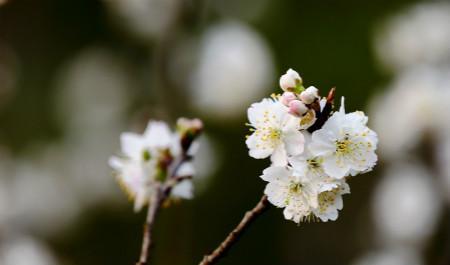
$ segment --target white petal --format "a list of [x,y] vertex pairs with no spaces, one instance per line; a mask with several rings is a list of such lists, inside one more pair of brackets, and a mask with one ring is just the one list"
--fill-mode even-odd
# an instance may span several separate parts
[[337,210],[333,208],[334,209],[332,209],[323,215],[319,216],[323,222],[327,222],[329,220],[333,221],[337,220],[338,216],[338,212]]
[[265,169],[262,176],[259,176],[264,180],[270,182],[288,182],[289,180],[290,171],[284,167],[274,166],[272,166]]
[[[283,210],[283,214],[286,220],[292,220],[294,219],[294,214],[291,208],[286,208]],[[296,220],[294,220],[297,223],[299,223],[299,219],[298,221]]]
[[287,155],[284,145],[278,145],[273,152],[271,156],[271,161],[274,166],[283,166],[287,165]]
[[114,156],[112,156],[108,161],[109,166],[115,170],[119,171],[122,170],[122,169],[124,165],[123,160],[118,157]]
[[335,200],[334,207],[339,210],[341,210],[343,207],[343,200],[341,195],[338,195]]
[[200,147],[200,144],[198,140],[197,140],[193,142],[192,143],[188,151],[187,152],[188,155],[190,156],[194,156],[198,151]]
[[267,158],[268,157],[272,154],[273,150],[274,149],[267,147],[262,149],[259,145],[258,147],[258,142],[260,142],[259,138],[254,133],[248,137],[246,141],[246,144],[249,149],[249,155],[254,158],[259,159]]
[[341,103],[340,107],[339,112],[345,113],[345,99],[342,95],[341,99]]
[[268,197],[268,201],[274,205],[278,207],[284,207],[286,206],[287,196],[288,195],[283,186],[279,185],[280,184],[273,182],[269,182],[266,186],[264,190],[264,195],[265,193]]
[[175,186],[172,191],[171,195],[176,198],[191,199],[193,198],[193,185],[191,180],[184,180]]
[[144,141],[141,135],[140,135],[133,133],[122,133],[120,137],[121,145],[122,150],[123,154],[133,159],[135,159],[140,160],[144,146]]
[[275,103],[272,99],[266,98],[265,98],[259,102],[255,103],[254,103],[248,108],[247,113],[249,122],[254,126],[256,126],[257,125],[259,120],[264,116],[264,112],[267,111],[272,112],[274,105],[275,107]]
[[141,188],[137,194],[136,193],[134,204],[134,210],[135,212],[139,212],[148,202],[149,198],[149,193],[146,189],[142,188]]
[[289,163],[290,163],[293,168],[294,172],[299,175],[304,175],[305,173],[308,169],[308,164],[304,156],[302,155],[298,156],[295,156],[288,158]]
[[176,174],[177,176],[181,177],[192,176],[195,174],[195,170],[193,164],[194,163],[188,162],[184,162],[179,168]]
[[312,141],[308,146],[309,151],[315,156],[320,156],[328,154],[335,151],[336,148],[334,142],[334,135],[330,132],[323,129],[322,129],[315,131],[312,135]]
[[157,121],[150,121],[146,129],[144,134],[146,141],[147,144],[151,147],[165,148],[169,148],[171,145],[173,139],[173,135],[170,129],[166,123],[165,122]]
[[329,157],[324,158],[323,164],[323,168],[326,174],[333,178],[340,179],[348,175],[350,169],[348,164],[344,162],[339,161],[338,157],[333,156],[329,156]]
[[291,131],[284,133],[284,138],[283,138],[286,150],[288,155],[293,156],[299,155],[304,152],[305,139],[302,133],[298,131]]

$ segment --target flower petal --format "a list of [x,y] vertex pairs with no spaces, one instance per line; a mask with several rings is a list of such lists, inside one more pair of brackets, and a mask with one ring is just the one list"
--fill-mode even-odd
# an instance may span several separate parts
[[340,179],[348,175],[350,168],[348,164],[341,161],[338,157],[334,156],[330,156],[325,158],[324,157],[323,166],[324,170],[326,174],[333,178]]
[[287,165],[287,154],[283,144],[281,144],[276,147],[271,156],[271,161],[274,166],[283,166]]
[[123,154],[133,159],[137,159],[138,160],[141,158],[143,149],[144,149],[144,142],[143,137],[139,135],[134,133],[122,133],[120,137],[121,145],[122,150]]
[[267,158],[268,157],[272,154],[273,150],[273,149],[268,147],[262,148],[261,149],[261,144],[259,144],[260,140],[256,134],[254,133],[248,137],[246,141],[246,144],[249,149],[249,155],[254,158],[259,159]]
[[284,143],[286,150],[287,154],[290,156],[295,156],[299,155],[304,152],[305,139],[302,133],[298,131],[289,131],[284,134]]

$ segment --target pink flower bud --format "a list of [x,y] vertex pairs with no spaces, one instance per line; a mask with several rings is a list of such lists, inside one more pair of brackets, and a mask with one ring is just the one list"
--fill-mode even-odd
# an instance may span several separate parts
[[306,113],[308,110],[308,109],[304,103],[298,100],[292,100],[289,104],[289,111],[287,111],[291,114],[299,117]]
[[285,105],[285,106],[289,106],[289,104],[292,100],[296,100],[297,98],[295,94],[291,92],[284,92],[281,97],[280,99],[281,103]]
[[299,74],[295,71],[291,69],[289,69],[286,73],[280,77],[279,84],[281,88],[285,91],[292,91],[297,85],[302,83],[302,80]]
[[304,91],[300,94],[300,99],[306,104],[310,104],[314,102],[318,96],[318,90],[316,87],[312,86],[310,86]]

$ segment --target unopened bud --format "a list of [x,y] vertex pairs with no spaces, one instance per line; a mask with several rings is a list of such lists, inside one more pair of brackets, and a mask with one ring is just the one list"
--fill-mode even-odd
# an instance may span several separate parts
[[300,117],[308,111],[308,109],[304,103],[298,100],[292,100],[289,104],[289,113],[296,116]]
[[297,86],[301,86],[302,84],[302,80],[299,74],[295,71],[291,69],[289,69],[286,73],[280,77],[279,84],[281,88],[285,91],[291,91],[291,92],[296,90]]
[[184,152],[188,151],[192,143],[200,134],[203,130],[203,122],[199,119],[195,119],[179,118],[177,121],[177,130],[180,135],[181,143]]
[[297,98],[295,94],[291,92],[284,92],[281,97],[280,100],[280,102],[286,106],[289,106],[289,104],[292,100],[296,100]]
[[179,118],[177,121],[177,129],[180,133],[193,132],[199,132],[203,130],[203,124],[201,120],[196,118],[194,119],[183,118]]
[[300,99],[306,104],[310,104],[314,102],[319,96],[318,95],[318,90],[316,87],[312,86],[310,86],[304,91],[300,94]]

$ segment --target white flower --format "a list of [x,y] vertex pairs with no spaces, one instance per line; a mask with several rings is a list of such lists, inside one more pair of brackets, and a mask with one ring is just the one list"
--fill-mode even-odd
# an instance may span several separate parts
[[283,214],[286,219],[299,223],[304,220],[309,220],[313,214],[324,222],[337,219],[339,210],[343,208],[342,194],[349,193],[349,185],[343,180],[334,180],[325,175],[319,164],[313,158],[309,159],[305,159],[299,158],[293,165],[293,167],[281,167],[273,166],[265,169],[261,178],[268,182],[264,192],[268,197],[269,202],[276,206],[284,209]]
[[[289,161],[296,173],[309,182],[309,186],[313,188],[317,193],[317,196],[315,200],[314,206],[312,209],[313,214],[325,222],[329,220],[336,220],[338,216],[338,210],[341,210],[343,206],[342,194],[349,193],[349,187],[343,178],[339,180],[330,177],[326,174],[323,168],[323,158],[315,156],[306,148],[304,153],[302,155],[290,158]],[[307,134],[307,143],[310,143],[310,138]]]
[[[122,156],[114,156],[110,158],[109,163],[112,168],[117,172],[117,178],[120,184],[134,201],[135,205],[135,210],[138,211],[147,204],[154,190],[156,183],[164,181],[167,176],[167,172],[172,169],[173,165],[165,164],[168,161],[177,161],[182,153],[182,149],[180,143],[180,136],[172,132],[165,122],[150,121],[145,131],[142,135],[133,133],[123,133],[121,136],[121,142]],[[193,175],[193,170],[191,164],[185,161],[180,167],[177,175],[182,176]],[[181,191],[179,196],[177,196],[177,189],[175,186],[173,195],[178,197],[188,198],[192,196],[186,191]],[[177,185],[190,185],[183,182],[190,182],[186,180]]]
[[134,200],[134,210],[139,211],[142,207],[146,205],[153,191],[153,184],[155,183],[153,179],[156,172],[156,167],[154,160],[148,163],[143,163],[139,161],[131,159],[124,159],[114,156],[109,159],[109,164],[117,173],[116,177],[118,182],[130,198]]
[[273,166],[264,170],[261,178],[269,183],[267,185],[264,192],[268,197],[269,202],[278,207],[285,208],[283,213],[287,220],[292,220],[297,223],[298,223],[311,214],[312,207],[317,207],[318,203],[317,198],[317,191],[310,184],[309,180],[301,177],[290,167],[283,167]]
[[280,77],[279,84],[281,88],[285,91],[290,91],[297,87],[297,85],[301,85],[302,84],[302,80],[299,74],[295,71],[291,69],[287,69],[289,70],[285,74]]
[[286,165],[288,155],[298,155],[302,153],[304,148],[304,135],[299,131],[300,119],[289,114],[287,108],[279,101],[265,98],[260,102],[252,104],[248,110],[248,118],[251,126],[254,127],[254,132],[250,135],[246,141],[249,151],[249,156],[259,159],[265,158],[270,156],[274,165]]
[[376,133],[366,126],[368,119],[363,112],[358,111],[346,114],[342,105],[340,111],[336,112],[331,116],[320,130],[315,131],[312,135],[312,142],[309,147],[312,154],[323,158],[323,165],[325,173],[334,178],[340,179],[350,174],[354,174],[357,172],[364,172],[369,170],[375,165],[377,158],[375,151],[378,139]]
[[342,195],[350,193],[350,188],[348,184],[343,180],[341,180],[341,183],[336,187],[330,190],[324,191],[318,194],[318,207],[313,209],[313,213],[324,222],[330,220],[335,221],[338,216],[338,210],[341,210],[343,207],[343,202]]

